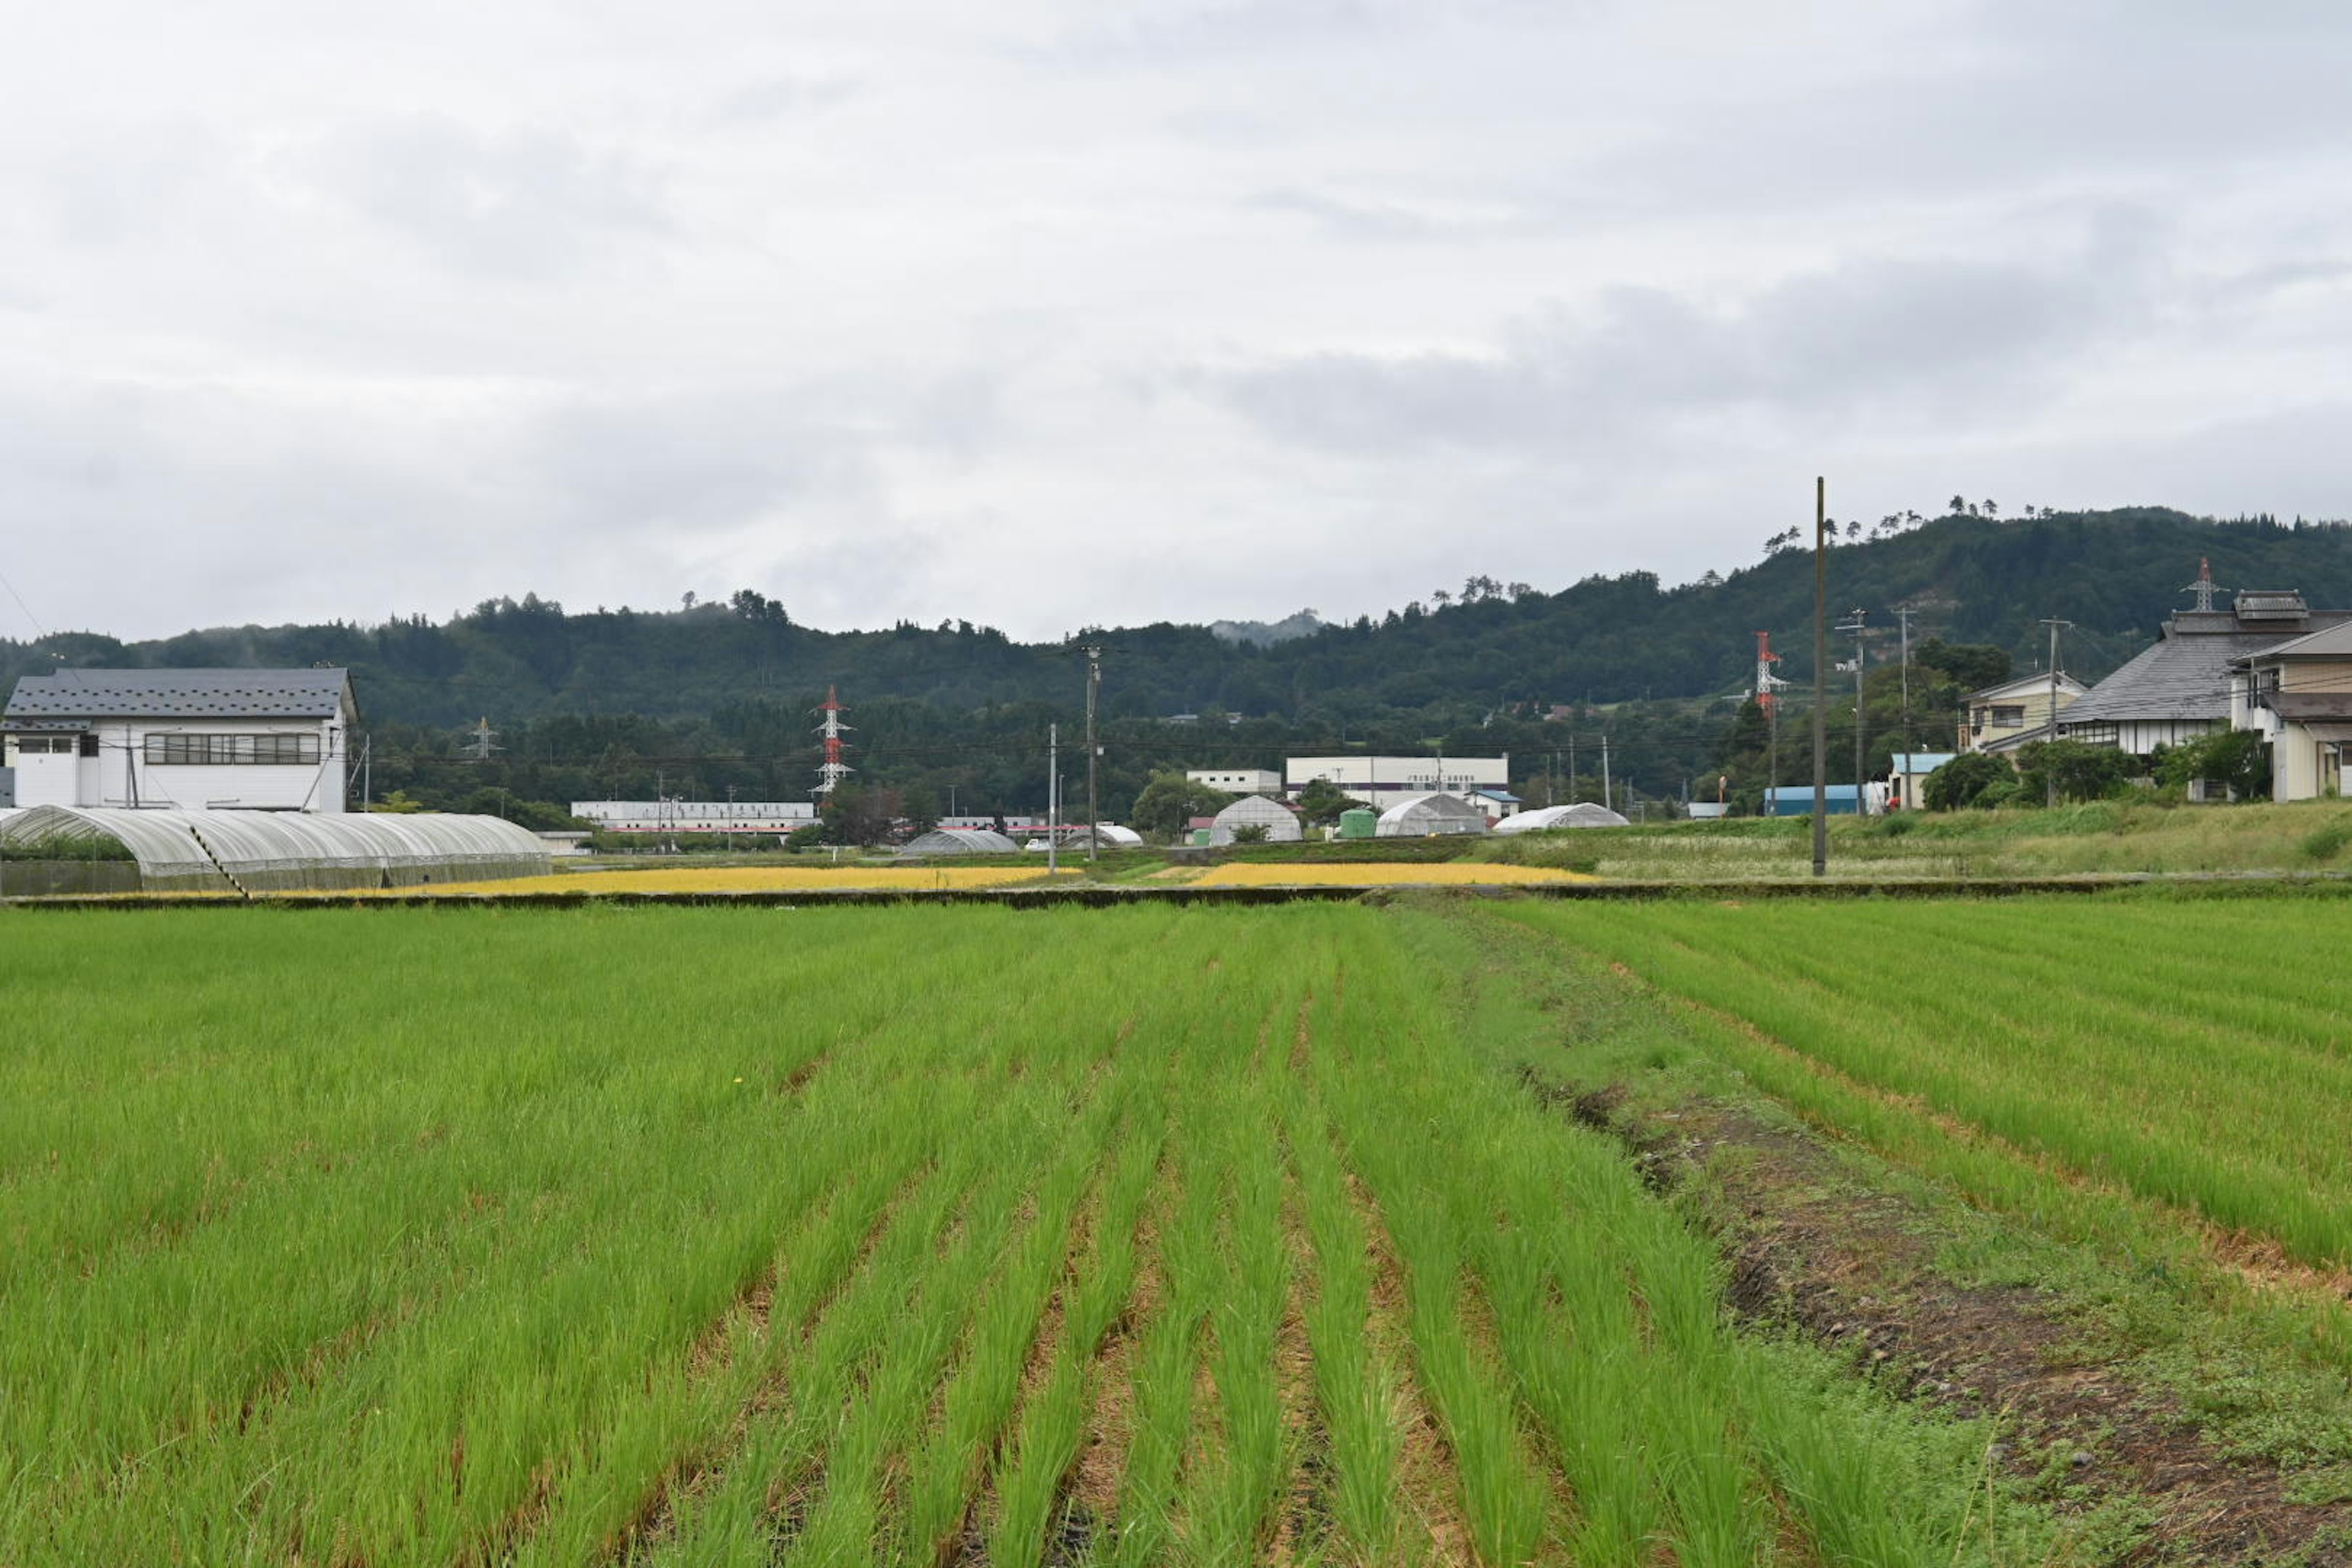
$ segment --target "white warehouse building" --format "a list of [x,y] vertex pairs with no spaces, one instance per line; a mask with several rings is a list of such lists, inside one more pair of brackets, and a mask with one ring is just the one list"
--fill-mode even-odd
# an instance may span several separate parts
[[68,669],[20,679],[0,718],[0,765],[13,769],[16,806],[101,807],[344,813],[349,734],[358,717],[347,669]]
[[814,803],[701,802],[666,799],[648,801],[572,801],[571,814],[608,832],[640,834],[687,834],[708,835],[761,833],[788,834],[819,820]]
[[1223,793],[1238,795],[1273,795],[1280,794],[1283,788],[1283,775],[1274,769],[1192,769],[1186,772],[1187,780]]
[[1508,795],[1509,758],[1507,754],[1498,757],[1369,756],[1296,757],[1286,759],[1286,789],[1294,795],[1316,779],[1327,779],[1347,795],[1379,811],[1423,795],[1443,793],[1471,800],[1488,791],[1497,801],[1486,808],[1496,815],[1508,815],[1517,801]]

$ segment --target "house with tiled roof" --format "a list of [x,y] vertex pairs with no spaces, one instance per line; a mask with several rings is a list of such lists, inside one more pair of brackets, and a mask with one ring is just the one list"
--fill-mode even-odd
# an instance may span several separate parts
[[69,669],[20,679],[0,718],[0,763],[13,770],[16,805],[344,812],[348,736],[359,718],[347,670],[340,669]]
[[2341,794],[2346,750],[2352,745],[2352,621],[2332,626],[2238,658],[2231,665],[2231,719],[2232,728],[2262,735],[2271,752],[2273,799],[2290,801]]
[[2146,758],[2158,748],[2178,745],[2232,726],[2232,676],[2241,662],[2297,639],[2352,623],[2352,611],[2313,611],[2296,591],[2240,591],[2229,609],[2210,607],[2212,591],[2208,584],[2198,608],[2176,612],[2164,623],[2158,641],[2061,710],[2057,723],[2059,738],[2112,746]]

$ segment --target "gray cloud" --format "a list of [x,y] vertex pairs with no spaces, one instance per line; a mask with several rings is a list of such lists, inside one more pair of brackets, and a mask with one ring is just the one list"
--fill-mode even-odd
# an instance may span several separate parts
[[1760,414],[1765,419],[2022,417],[2084,349],[2146,319],[2153,245],[2142,224],[2119,216],[2084,251],[2036,263],[1906,258],[1859,261],[1791,279],[1723,307],[1656,288],[1614,287],[1579,308],[1556,307],[1514,321],[1488,349],[1394,355],[1329,352],[1197,373],[1190,383],[1282,439],[1373,456],[1447,447],[1546,453],[1617,451],[1629,437],[1656,441],[1672,433]]
[[571,132],[530,127],[484,130],[446,116],[419,116],[345,127],[324,139],[305,162],[314,195],[350,206],[404,234],[458,269],[496,278],[530,279],[577,271],[622,240],[640,240],[670,228],[657,177],[629,154],[598,150]]
[[[1087,622],[1378,609],[1475,570],[1538,583],[1643,566],[1675,578],[1746,560],[1826,468],[1842,516],[1928,505],[1955,490],[2063,504],[2164,499],[2225,510],[2349,512],[2328,421],[2352,400],[2352,102],[2336,83],[2352,16],[2336,4],[1893,0],[1870,7],[1752,7],[1704,0],[1180,0],[1164,5],[899,0],[787,14],[740,0],[535,12],[289,13],[272,0],[94,0],[16,38],[0,73],[0,513],[21,520],[9,573],[49,621],[164,634],[190,623],[440,609],[526,588],[587,605],[761,585],[807,616],[866,623],[961,616],[1040,636]],[[136,570],[89,570],[89,541]]]

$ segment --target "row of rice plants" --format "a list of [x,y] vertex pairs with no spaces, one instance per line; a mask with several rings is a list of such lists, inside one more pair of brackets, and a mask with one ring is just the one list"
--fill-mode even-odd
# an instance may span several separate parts
[[[1608,1142],[1540,1111],[1466,1044],[1458,982],[1419,966],[1394,915],[1332,905],[1244,910],[383,910],[130,915],[19,928],[49,1004],[98,975],[125,988],[183,977],[223,1019],[292,986],[331,1024],[246,1037],[163,1031],[87,1046],[89,1075],[188,1079],[194,1112],[268,1130],[172,1124],[173,1094],[142,1088],[122,1137],[157,1142],[153,1184],[142,1188],[142,1143],[86,1138],[62,1174],[19,1163],[5,1194],[47,1250],[0,1286],[0,1562],[279,1561],[570,1564],[889,1561],[929,1568],[978,1532],[992,1563],[1039,1563],[1057,1533],[1101,1563],[1451,1556],[1456,1519],[1479,1561],[1756,1562],[1795,1537],[1832,1561],[1965,1560],[1937,1480],[1954,1452],[1723,1325],[1715,1256],[1645,1192]],[[0,1080],[39,1096],[73,1090],[68,1010]],[[1121,1455],[1113,1497],[1078,1508],[1068,1490],[1090,1436]],[[82,1188],[105,1193],[114,1227],[79,1230],[49,1211]],[[165,1191],[230,1160],[225,1201]],[[1442,1450],[1405,1452],[1421,1409],[1433,1411]],[[67,1114],[44,1104],[20,1124],[66,1132]],[[1121,1334],[1122,1390],[1100,1353]]]
[[1921,1435],[1842,1394],[1787,1351],[1740,1340],[1720,1318],[1722,1264],[1710,1247],[1647,1194],[1612,1142],[1540,1109],[1450,1039],[1447,988],[1425,984],[1408,952],[1370,953],[1387,932],[1358,933],[1344,1011],[1318,1018],[1315,1071],[1349,1162],[1361,1175],[1405,1270],[1415,1373],[1442,1416],[1460,1478],[1463,1506],[1482,1562],[1517,1563],[1564,1539],[1575,1562],[1744,1563],[1765,1560],[1786,1531],[1801,1535],[1832,1560],[1945,1564],[1978,1550],[1964,1535],[1965,1446]]
[[[2352,907],[2299,899],[2113,903],[2032,900],[1964,905],[1775,903],[1736,909],[1678,902],[1595,911],[1567,908],[1514,910],[1511,916],[1621,963],[1667,990],[1750,1023],[1781,1043],[1867,1085],[1909,1097],[2083,1173],[2110,1177],[2145,1197],[2268,1236],[2312,1263],[2352,1260],[2352,1152],[2310,1108],[2352,1101],[2352,1065],[2330,1020],[2352,1006],[2352,979],[2331,966],[2275,964],[2269,955],[2352,935]],[[1789,1069],[1750,1060],[1743,1064],[1782,1078]]]
[[[806,959],[830,1010],[781,1016],[772,989],[694,968],[710,939],[745,975],[773,970],[773,922],[650,930],[623,918],[491,919],[402,914],[303,916],[310,964],[289,965],[265,922],[240,933],[127,915],[104,925],[23,929],[38,975],[47,935],[116,949],[118,973],[227,997],[244,984],[243,1016],[295,967],[340,1027],[229,1041],[147,1032],[82,1043],[90,1077],[205,1079],[215,1059],[235,1090],[191,1089],[177,1139],[150,1120],[116,1144],[89,1141],[70,1176],[10,1184],[7,1226],[23,1237],[91,1188],[128,1194],[115,1212],[142,1218],[183,1172],[253,1152],[227,1202],[165,1227],[131,1218],[111,1240],[53,1225],[45,1268],[28,1265],[0,1299],[0,1559],[27,1562],[345,1551],[378,1561],[446,1561],[466,1545],[526,1534],[545,1560],[583,1560],[735,1418],[730,1390],[756,1377],[765,1318],[740,1300],[783,1249],[815,1245],[810,1214],[862,1237],[877,1205],[961,1122],[971,1136],[997,1096],[970,1071],[985,1062],[992,1082],[1031,1035],[1086,1061],[1110,1044],[1045,984],[973,986],[964,1016],[982,1026],[967,1050],[940,1040],[894,971],[904,924],[830,931],[853,940]],[[32,1080],[0,1104],[45,1103],[68,1052],[37,1027],[5,1069]],[[985,947],[968,945],[934,967],[945,984],[990,977]],[[361,981],[369,962],[380,976],[429,969],[437,989],[408,994]],[[310,1144],[265,1191],[271,1148]],[[560,969],[569,988],[520,989],[512,975]],[[797,1258],[774,1281],[780,1310],[805,1275]],[[837,1057],[803,1086],[798,1079],[828,1049]]]
[[[1087,1255],[1069,1263],[1060,1283],[1061,1327],[1049,1368],[1022,1414],[1015,1437],[1004,1446],[995,1473],[996,1513],[986,1533],[989,1562],[1000,1568],[1035,1568],[1043,1560],[1054,1508],[1084,1436],[1085,1420],[1097,1389],[1094,1360],[1129,1301],[1139,1261],[1137,1232],[1160,1176],[1167,1110],[1163,1098],[1154,1097],[1147,1112],[1140,1108],[1110,1174]],[[991,1444],[977,1437],[946,1442],[946,1450],[963,1471],[951,1509],[917,1507],[917,1518],[933,1522],[910,1529],[911,1562],[927,1566],[942,1557],[951,1542],[945,1526],[965,1517],[972,1478],[969,1472],[986,1458]],[[1007,1357],[990,1373],[995,1426],[1002,1427],[1013,1402],[1024,1363]],[[924,1489],[913,1489],[919,1506]]]

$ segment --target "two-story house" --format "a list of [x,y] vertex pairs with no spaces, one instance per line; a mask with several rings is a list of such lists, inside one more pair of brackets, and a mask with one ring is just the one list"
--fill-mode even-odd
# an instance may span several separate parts
[[2341,623],[2234,660],[2231,666],[2231,727],[2261,734],[2271,752],[2273,799],[2290,801],[2341,794],[2346,750],[2352,745],[2352,625]]
[[348,742],[358,715],[346,669],[69,669],[20,679],[0,719],[0,764],[14,769],[16,805],[158,807],[343,813]]
[[[1958,741],[1960,751],[2006,752],[2030,739],[2046,739],[2053,706],[2053,683],[2048,673],[2021,676],[1967,695]],[[2062,710],[2086,693],[2087,688],[2061,671],[2055,683],[2056,705]]]

